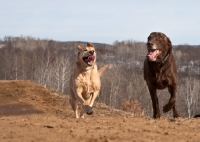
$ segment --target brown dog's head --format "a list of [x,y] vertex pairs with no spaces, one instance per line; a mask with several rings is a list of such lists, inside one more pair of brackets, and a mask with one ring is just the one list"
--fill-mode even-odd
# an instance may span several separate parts
[[79,49],[78,57],[78,61],[81,66],[81,67],[85,68],[92,67],[96,62],[96,52],[93,44],[89,43],[88,42],[86,47],[82,47],[82,45],[78,45],[78,51]]
[[148,52],[146,56],[147,57],[149,61],[162,62],[167,58],[165,57],[168,57],[170,52],[172,51],[172,47],[170,39],[163,33],[159,32],[152,32],[149,36],[148,38],[147,45]]

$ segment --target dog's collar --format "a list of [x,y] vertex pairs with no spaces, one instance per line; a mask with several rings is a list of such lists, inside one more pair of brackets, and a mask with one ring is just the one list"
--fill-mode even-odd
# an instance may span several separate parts
[[167,56],[163,59],[162,63],[165,63],[169,56],[169,54],[167,54]]

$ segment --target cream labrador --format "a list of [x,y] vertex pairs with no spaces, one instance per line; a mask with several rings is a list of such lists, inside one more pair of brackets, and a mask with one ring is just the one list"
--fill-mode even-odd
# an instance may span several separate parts
[[[96,52],[93,44],[89,43],[88,42],[86,47],[82,47],[82,45],[79,45],[78,48],[79,52],[78,53],[77,60],[72,76],[71,74],[70,82],[69,87],[70,85],[70,103],[75,114],[75,117],[78,118],[80,117],[83,118],[85,113],[89,115],[93,114],[92,108],[95,100],[99,93],[101,85],[100,77],[103,72],[105,71],[108,66],[109,65],[107,65],[103,67],[99,70],[97,69],[96,58]],[[78,105],[79,101],[81,103],[82,109],[79,117],[78,110]]]

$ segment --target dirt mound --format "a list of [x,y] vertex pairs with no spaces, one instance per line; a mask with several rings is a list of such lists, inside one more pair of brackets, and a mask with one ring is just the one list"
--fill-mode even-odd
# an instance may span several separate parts
[[113,109],[101,103],[95,103],[93,110],[94,110],[94,114],[90,116],[86,115],[84,119],[75,119],[69,103],[69,99],[67,95],[61,94],[53,90],[47,89],[30,81],[0,81],[0,137],[1,141],[13,141],[17,142],[26,141],[59,141],[57,142],[66,141],[100,141],[98,142],[107,141],[183,141],[199,141],[200,137],[199,133],[200,129],[200,118],[193,119],[181,118],[177,119],[169,118],[162,118],[158,120],[155,120],[151,118],[143,117],[134,117],[133,114],[127,113],[123,111]]

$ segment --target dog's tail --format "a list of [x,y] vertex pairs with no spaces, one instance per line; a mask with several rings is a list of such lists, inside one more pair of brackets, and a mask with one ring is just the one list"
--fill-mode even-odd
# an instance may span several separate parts
[[105,65],[105,66],[99,69],[98,72],[100,76],[101,76],[104,71],[109,67],[109,65]]

